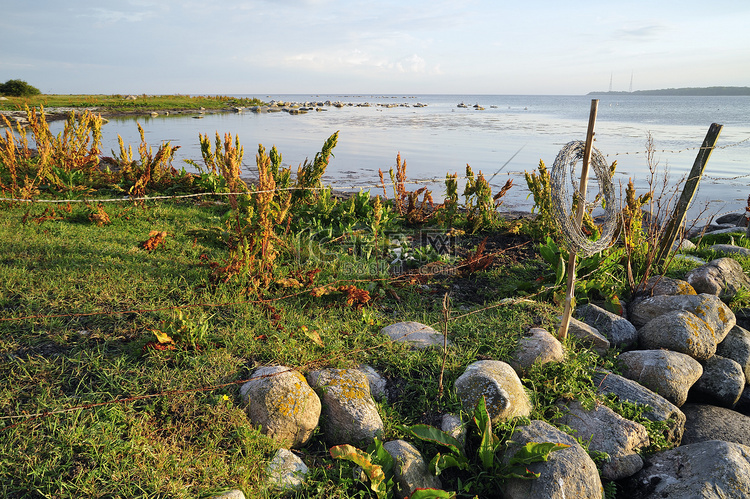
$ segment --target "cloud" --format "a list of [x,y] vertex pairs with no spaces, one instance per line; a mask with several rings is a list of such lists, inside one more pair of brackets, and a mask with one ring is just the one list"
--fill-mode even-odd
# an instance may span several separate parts
[[623,28],[616,31],[616,37],[618,38],[632,40],[648,41],[653,40],[661,36],[669,30],[666,26],[659,24],[650,24],[652,25],[647,25],[635,27]]

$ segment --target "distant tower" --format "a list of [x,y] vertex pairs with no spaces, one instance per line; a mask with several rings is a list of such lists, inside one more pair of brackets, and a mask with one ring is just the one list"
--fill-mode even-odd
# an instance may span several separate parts
[[608,92],[612,92],[612,86],[613,78],[613,74],[611,73],[610,77],[609,88]]
[[632,93],[633,91],[633,73],[631,70],[631,76],[629,89],[629,93]]

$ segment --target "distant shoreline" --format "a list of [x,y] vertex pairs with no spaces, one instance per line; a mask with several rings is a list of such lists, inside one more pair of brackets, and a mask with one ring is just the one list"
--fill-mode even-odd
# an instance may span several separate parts
[[598,91],[590,92],[586,95],[613,95],[662,96],[750,96],[750,87],[686,87],[684,88],[674,88],[651,90],[641,90],[629,92],[625,91]]

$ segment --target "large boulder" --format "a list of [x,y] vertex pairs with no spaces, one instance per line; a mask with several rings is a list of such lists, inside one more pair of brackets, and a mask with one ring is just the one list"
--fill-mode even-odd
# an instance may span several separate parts
[[526,370],[536,363],[542,364],[550,362],[562,362],[565,358],[565,353],[562,345],[559,340],[542,328],[532,328],[520,341],[512,359],[508,363],[519,373]]
[[488,413],[493,423],[507,420],[517,417],[525,417],[530,415],[532,407],[531,402],[517,374],[509,364],[501,361],[485,360],[471,363],[462,375],[455,381],[455,389],[464,409],[468,413],[472,413],[480,399],[484,396]]
[[745,374],[746,383],[750,383],[750,332],[744,328],[739,326],[735,326],[729,332],[723,341],[718,345],[716,354],[733,360],[739,364]]
[[750,289],[750,279],[744,272],[739,262],[732,258],[725,257],[713,260],[702,266],[689,271],[686,275],[686,280],[694,287],[697,292],[711,294],[719,296],[722,300],[729,300],[733,298],[741,288]]
[[415,349],[440,348],[444,347],[444,335],[438,332],[429,326],[418,322],[409,321],[396,323],[385,327],[381,329],[381,333],[389,337],[393,342],[406,343]]
[[305,445],[311,437],[318,424],[321,411],[321,402],[301,373],[285,366],[270,366],[257,369],[250,380],[241,387],[240,394],[249,418],[252,423],[261,427],[261,431],[281,445],[294,448]]
[[273,487],[285,492],[290,492],[300,488],[304,483],[309,469],[302,460],[290,451],[281,447],[267,466],[266,471],[269,481]]
[[384,432],[384,425],[370,392],[370,385],[367,377],[362,371],[354,369],[326,369],[309,372],[307,379],[311,386],[320,392],[323,404],[322,419],[322,424],[327,444],[332,445],[349,444],[366,446],[373,442],[375,437]]
[[425,488],[442,489],[441,480],[430,472],[427,464],[418,450],[408,442],[401,440],[387,441],[383,445],[384,449],[390,454],[394,461],[394,480],[396,483],[398,491],[398,497],[409,497],[418,488]]
[[696,404],[688,403],[681,408],[686,417],[685,430],[682,441],[683,445],[710,440],[721,440],[750,446],[750,417],[730,409],[704,404]]
[[606,371],[599,371],[594,374],[594,382],[600,394],[611,394],[616,396],[618,400],[646,407],[643,413],[644,417],[652,421],[661,421],[666,423],[667,428],[664,433],[664,437],[670,442],[676,445],[680,445],[685,425],[685,416],[679,408],[658,394],[636,382],[619,375]]
[[697,295],[696,291],[687,281],[676,279],[661,275],[651,276],[646,282],[639,285],[630,303],[630,306],[647,298],[662,295]]
[[602,477],[609,480],[617,480],[631,476],[641,469],[643,465],[643,461],[638,452],[649,445],[649,438],[646,428],[642,425],[626,419],[622,417],[604,405],[597,404],[590,410],[583,407],[580,402],[574,401],[563,409],[564,413],[558,422],[566,425],[576,431],[576,437],[580,440],[589,444],[587,449],[605,453],[609,456],[602,466]]
[[736,318],[732,312],[717,296],[709,294],[701,294],[697,295],[661,295],[648,298],[636,304],[631,308],[630,319],[636,327],[640,328],[657,317],[676,310],[683,310],[691,312],[707,323],[714,331],[717,343],[722,341],[731,328],[736,324]]
[[509,460],[524,445],[531,442],[550,442],[569,445],[567,448],[550,453],[548,461],[530,464],[526,467],[531,471],[540,474],[539,478],[532,480],[512,478],[507,481],[502,491],[505,499],[535,499],[539,498],[556,499],[572,498],[583,499],[602,499],[603,489],[600,477],[595,464],[586,452],[573,437],[544,422],[535,420],[527,426],[517,427],[508,444],[502,458],[503,464],[508,464]]
[[589,347],[602,356],[606,355],[611,346],[610,341],[595,328],[575,318],[570,317],[568,333],[569,335],[578,339],[585,345]]
[[620,316],[603,309],[593,304],[587,304],[578,307],[576,313],[581,321],[595,328],[608,339],[611,345],[615,347],[629,346],[635,343],[638,337],[635,327],[627,320]]
[[699,361],[708,359],[716,353],[717,340],[713,329],[704,321],[692,313],[684,310],[676,310],[664,314],[650,321],[638,331],[639,345],[646,349],[666,349],[686,354]]
[[639,350],[626,352],[620,355],[619,359],[623,367],[623,375],[654,391],[679,407],[685,403],[689,389],[699,379],[703,372],[701,364],[690,356],[680,353],[667,350]]
[[703,362],[703,373],[691,389],[690,393],[719,406],[731,408],[738,402],[745,387],[745,375],[740,365],[736,361],[718,355],[714,356]]
[[655,454],[648,458],[643,469],[628,481],[623,496],[633,499],[693,498],[714,499],[739,498],[750,497],[750,447],[740,444],[716,440],[711,440],[682,446]]

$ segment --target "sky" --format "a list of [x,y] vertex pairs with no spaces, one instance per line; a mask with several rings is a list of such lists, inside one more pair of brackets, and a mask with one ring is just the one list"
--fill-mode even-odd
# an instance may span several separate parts
[[143,0],[3,0],[0,10],[0,82],[19,78],[49,94],[249,94],[263,98],[268,94],[516,94],[579,95],[608,89],[633,90],[712,86],[750,86],[750,2],[714,0],[579,1],[431,0],[366,1],[356,0],[207,0],[203,1]]

